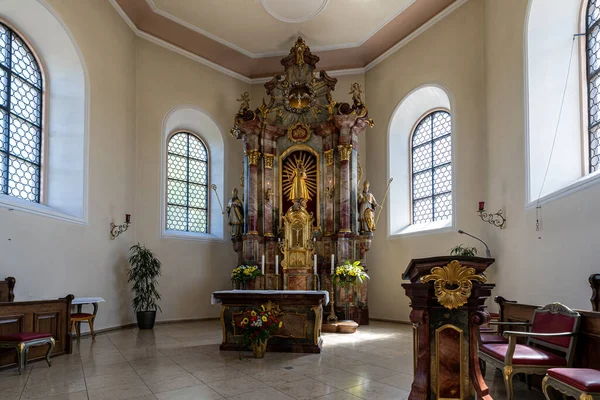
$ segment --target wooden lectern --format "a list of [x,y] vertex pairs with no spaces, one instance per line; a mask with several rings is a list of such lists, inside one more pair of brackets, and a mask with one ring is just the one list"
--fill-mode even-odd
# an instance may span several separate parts
[[491,400],[487,386],[484,381],[478,364],[478,347],[479,327],[490,319],[484,304],[495,285],[486,283],[484,272],[495,260],[490,258],[446,256],[412,260],[403,275],[403,279],[411,281],[402,285],[411,301],[412,311],[409,318],[413,324],[415,367],[414,379],[408,400],[429,400],[472,399],[475,394],[477,399]]

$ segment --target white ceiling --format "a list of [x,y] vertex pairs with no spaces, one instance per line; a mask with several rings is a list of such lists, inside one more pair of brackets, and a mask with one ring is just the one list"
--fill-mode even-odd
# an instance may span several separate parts
[[[320,51],[359,46],[403,10],[416,0],[146,0],[156,12],[181,24],[212,38],[249,56],[256,57],[287,54],[299,34],[309,43],[312,51]],[[281,20],[291,20],[304,22],[285,22]]]

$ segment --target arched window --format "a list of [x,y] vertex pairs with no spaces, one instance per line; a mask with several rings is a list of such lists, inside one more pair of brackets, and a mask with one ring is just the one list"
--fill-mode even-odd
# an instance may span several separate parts
[[451,117],[448,112],[440,110],[428,114],[420,120],[413,132],[411,142],[411,156],[412,176],[411,180],[412,192],[412,224],[419,224],[450,219],[452,215],[452,164]]
[[208,149],[200,138],[194,134],[187,132],[177,132],[168,139],[167,154],[167,191],[166,230],[200,233],[208,233],[209,168],[209,158]]
[[590,0],[587,5],[586,22],[586,34],[587,38],[586,42],[587,66],[588,108],[589,160],[589,172],[596,172],[600,167],[600,39],[600,6],[596,0]]
[[0,23],[0,193],[36,203],[40,202],[41,189],[42,133],[42,108],[43,84],[41,70],[35,56],[22,38],[6,25]]

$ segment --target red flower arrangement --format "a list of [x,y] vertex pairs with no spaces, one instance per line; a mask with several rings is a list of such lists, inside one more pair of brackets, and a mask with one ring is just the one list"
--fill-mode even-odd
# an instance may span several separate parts
[[260,310],[254,310],[254,309],[245,311],[238,326],[241,330],[244,340],[248,344],[256,344],[260,342],[265,343],[274,332],[282,326],[282,321],[271,311],[266,310],[263,304]]

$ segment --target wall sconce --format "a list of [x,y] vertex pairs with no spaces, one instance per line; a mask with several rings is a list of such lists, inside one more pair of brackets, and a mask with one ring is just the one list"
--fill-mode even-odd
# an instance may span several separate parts
[[482,221],[487,222],[501,229],[504,229],[506,224],[506,219],[504,215],[504,211],[501,209],[496,213],[487,213],[485,210],[485,202],[481,201],[479,204],[478,212]]
[[121,234],[126,231],[131,223],[131,216],[130,214],[126,214],[125,223],[121,225],[116,225],[113,223],[110,224],[111,229],[110,233],[111,237],[111,240],[113,240]]

